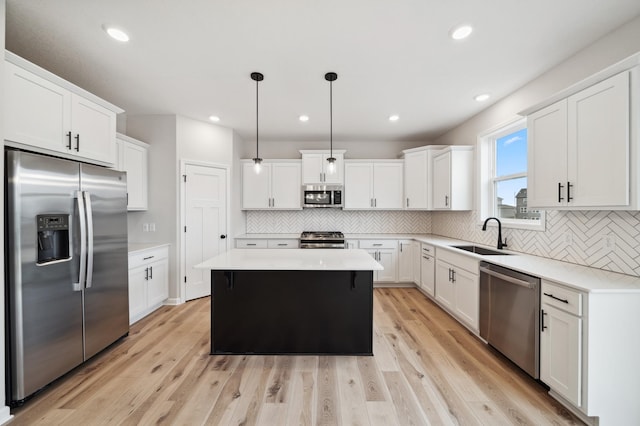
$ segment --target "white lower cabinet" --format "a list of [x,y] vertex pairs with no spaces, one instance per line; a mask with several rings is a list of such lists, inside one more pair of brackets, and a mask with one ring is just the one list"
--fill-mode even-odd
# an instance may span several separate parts
[[412,282],[419,286],[420,286],[421,280],[421,263],[422,259],[421,250],[421,242],[413,241],[412,255],[413,263],[413,277]]
[[168,246],[161,246],[137,251],[129,254],[129,312],[130,324],[134,323],[155,310],[162,305],[168,297],[168,255],[169,250]]
[[420,248],[420,253],[419,251],[421,265],[420,266],[420,279],[419,283],[422,290],[432,297],[435,297],[435,277],[436,269],[435,256],[435,251],[434,247],[423,243]]
[[398,282],[398,249],[397,240],[361,240],[359,243],[359,248],[365,250],[377,261],[383,266],[384,270],[378,271],[374,271],[374,282]]
[[438,249],[436,257],[436,275],[435,290],[436,300],[445,308],[473,331],[478,333],[479,321],[479,277],[478,262],[476,258],[453,252],[446,249]]
[[299,239],[240,239],[236,241],[236,248],[259,248],[282,249],[286,249],[299,248]]
[[414,254],[415,246],[414,241],[408,240],[399,240],[398,243],[399,250],[398,257],[398,282],[414,282],[414,261],[415,257]]

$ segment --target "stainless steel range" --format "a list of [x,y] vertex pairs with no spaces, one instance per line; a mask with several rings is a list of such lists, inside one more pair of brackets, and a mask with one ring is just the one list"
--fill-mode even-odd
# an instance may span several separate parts
[[300,241],[300,248],[307,249],[320,249],[324,248],[335,249],[344,249],[345,245],[344,234],[341,232],[317,231],[306,231],[301,234]]

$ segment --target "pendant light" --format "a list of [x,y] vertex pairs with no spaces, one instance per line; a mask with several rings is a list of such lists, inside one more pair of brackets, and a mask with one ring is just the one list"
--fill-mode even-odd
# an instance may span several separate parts
[[334,174],[336,171],[336,158],[333,157],[332,150],[332,85],[333,81],[337,80],[338,77],[336,73],[332,72],[325,73],[325,80],[329,81],[330,87],[330,155],[328,159],[327,157],[328,165],[327,170],[329,174]]
[[250,75],[252,80],[256,81],[256,156],[257,157],[253,158],[254,164],[254,169],[256,174],[260,174],[261,168],[262,158],[259,157],[259,140],[258,121],[259,113],[258,92],[258,88],[259,82],[263,80],[264,78],[263,74],[258,72],[252,72]]

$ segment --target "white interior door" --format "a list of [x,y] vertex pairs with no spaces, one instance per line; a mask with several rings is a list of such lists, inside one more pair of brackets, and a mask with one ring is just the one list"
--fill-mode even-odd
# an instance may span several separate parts
[[210,167],[188,164],[185,167],[186,180],[185,185],[185,210],[184,214],[185,222],[185,241],[184,260],[186,281],[185,286],[185,301],[211,295],[210,271],[192,268],[193,266],[226,250],[227,246],[227,220],[226,216],[227,208],[227,170],[222,168]]

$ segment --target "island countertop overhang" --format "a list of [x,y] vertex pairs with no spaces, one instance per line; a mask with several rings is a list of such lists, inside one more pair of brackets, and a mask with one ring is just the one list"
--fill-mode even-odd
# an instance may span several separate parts
[[334,271],[369,271],[381,270],[385,269],[364,250],[357,249],[340,250],[336,249],[233,249],[193,266],[198,269],[221,270],[286,270],[311,271],[315,270]]

